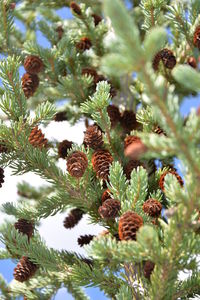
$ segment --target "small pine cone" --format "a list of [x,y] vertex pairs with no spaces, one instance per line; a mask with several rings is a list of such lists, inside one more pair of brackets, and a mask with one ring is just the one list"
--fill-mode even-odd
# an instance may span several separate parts
[[181,177],[176,171],[172,170],[167,170],[169,171],[165,171],[161,176],[159,181],[159,185],[163,192],[165,190],[164,185],[165,176],[168,174],[170,174],[174,175],[177,179],[181,187],[185,184],[184,183]]
[[82,37],[81,39],[76,45],[77,50],[83,51],[88,50],[92,47],[92,45],[91,40],[87,37]]
[[133,143],[136,143],[141,141],[141,139],[139,137],[135,136],[127,136],[124,140],[124,149],[125,149],[130,145]]
[[70,175],[73,177],[79,178],[82,177],[88,165],[88,162],[87,157],[83,152],[79,151],[74,151],[72,154],[67,157],[67,169]]
[[94,81],[97,75],[98,77],[96,70],[92,68],[86,67],[82,69],[82,75],[86,75],[89,76],[89,75],[93,77],[94,77]]
[[95,26],[97,26],[102,20],[101,16],[98,15],[93,13],[92,16],[93,17]]
[[56,113],[56,115],[54,117],[54,121],[59,122],[68,120],[67,119],[67,115],[65,111],[60,112]]
[[126,156],[134,160],[138,160],[142,155],[148,151],[148,149],[143,143],[140,139],[138,140],[136,140],[130,144],[130,145],[126,147],[124,152],[125,156]]
[[103,219],[113,219],[118,216],[119,212],[121,208],[121,204],[120,201],[113,199],[108,199],[104,202],[103,202],[102,206],[99,207],[98,211],[100,215]]
[[122,126],[126,132],[130,132],[132,130],[137,128],[138,126],[138,124],[136,120],[136,116],[134,112],[133,111],[125,110],[122,115],[120,121],[120,122]]
[[37,75],[35,74],[25,73],[22,78],[22,88],[26,98],[33,96],[33,95],[37,89],[39,85],[39,79]]
[[103,193],[101,199],[102,203],[106,201],[106,200],[111,198],[110,194],[110,190],[108,189],[106,189]]
[[4,177],[4,172],[3,168],[0,167],[0,189],[2,187],[2,183],[4,183],[4,179],[5,175]]
[[154,130],[154,133],[161,135],[163,135],[167,136],[165,132],[162,130],[163,129],[158,126],[156,126]]
[[118,107],[114,105],[109,105],[107,108],[107,112],[109,116],[111,124],[111,127],[115,127],[115,126],[120,120],[120,113]]
[[197,47],[200,51],[200,25],[198,25],[195,30],[193,38],[193,42],[196,48]]
[[70,7],[72,11],[76,14],[80,16],[81,15],[82,15],[81,9],[79,5],[73,1],[73,2],[70,3]]
[[15,229],[17,229],[20,233],[24,233],[23,234],[28,236],[28,239],[30,239],[33,235],[34,228],[33,223],[28,221],[24,219],[19,219],[14,225]]
[[190,56],[192,57],[188,57],[187,62],[187,64],[191,66],[192,68],[196,69],[197,67],[197,62],[195,58],[196,57]]
[[152,64],[153,69],[156,71],[158,70],[160,61],[161,61],[161,54],[159,51],[154,57]]
[[88,126],[86,131],[84,133],[84,141],[83,143],[90,148],[95,149],[93,150],[100,149],[102,147],[104,142],[103,141],[102,131],[95,125],[90,125],[92,126]]
[[47,147],[48,140],[44,138],[44,134],[42,133],[41,129],[38,129],[38,126],[37,126],[32,129],[28,139],[30,144],[34,147],[37,147],[41,149],[41,148],[46,147]]
[[148,279],[150,279],[150,277],[154,269],[155,265],[152,261],[146,261],[144,265],[144,270],[143,268],[144,272],[144,277]]
[[81,235],[78,239],[77,241],[80,247],[84,247],[83,246],[90,243],[95,236],[93,235],[89,235],[91,234],[87,235]]
[[55,31],[57,32],[58,36],[58,40],[61,40],[63,35],[64,31],[63,27],[61,25],[57,27]]
[[109,169],[110,165],[113,161],[113,158],[109,151],[105,150],[97,150],[93,153],[92,158],[92,162],[93,168],[96,173],[98,178],[105,180],[108,180],[109,173]]
[[13,273],[15,280],[16,280],[20,282],[24,282],[30,279],[35,273],[38,267],[33,263],[30,261],[28,257],[23,256],[20,260],[18,264],[17,265],[14,270],[14,275]]
[[37,56],[33,55],[29,55],[29,57],[28,55],[24,61],[24,67],[26,71],[27,72],[31,74],[36,74],[42,71],[44,67],[44,65],[41,59]]
[[121,216],[119,222],[119,229],[118,227],[119,232],[119,236],[120,240],[127,240],[125,241],[132,240],[136,240],[136,234],[139,229],[143,224],[143,218],[136,213],[132,211],[128,211]]
[[176,63],[176,59],[172,51],[168,49],[164,48],[166,49],[161,50],[161,59],[165,67],[169,69],[173,69],[175,67]]
[[124,168],[124,172],[125,174],[127,179],[130,180],[131,178],[131,172],[134,170],[132,169],[137,169],[137,167],[142,166],[144,165],[139,161],[137,160],[130,160],[126,165]]
[[7,153],[8,151],[8,149],[6,145],[5,140],[0,140],[0,153]]
[[63,140],[63,141],[59,143],[58,148],[58,154],[59,158],[61,158],[65,159],[67,156],[67,150],[70,150],[72,148],[73,142],[67,140]]
[[155,218],[159,217],[162,209],[162,205],[158,200],[151,198],[147,200],[143,205],[143,211],[147,214],[152,217],[156,217]]
[[74,227],[74,226],[78,224],[78,222],[82,219],[83,213],[83,211],[79,209],[74,209],[70,211],[69,215],[65,218],[64,222],[64,226],[66,229],[70,229]]

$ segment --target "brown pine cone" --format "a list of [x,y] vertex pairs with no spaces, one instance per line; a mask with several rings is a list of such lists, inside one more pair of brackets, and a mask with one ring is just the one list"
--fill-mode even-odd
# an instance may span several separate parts
[[106,201],[106,200],[111,198],[110,194],[110,190],[108,189],[106,189],[103,193],[101,199],[102,203]]
[[153,66],[154,70],[158,70],[159,63],[162,59],[162,62],[165,67],[165,68],[172,69],[175,67],[176,63],[176,59],[172,51],[166,48],[164,48],[155,55],[153,62]]
[[78,239],[77,241],[80,247],[84,247],[83,246],[90,243],[95,236],[96,235],[92,235],[88,234],[90,235],[81,235]]
[[174,175],[177,179],[181,187],[185,184],[184,183],[181,177],[176,171],[172,170],[167,170],[169,171],[165,171],[161,176],[159,181],[159,185],[163,192],[165,190],[164,185],[165,176],[168,174],[170,174]]
[[193,43],[195,46],[196,47],[200,50],[200,25],[198,25],[195,30],[193,38]]
[[103,141],[102,131],[95,125],[90,125],[92,126],[88,126],[86,131],[84,133],[84,145],[88,146],[90,148],[95,149],[93,150],[100,149],[102,147],[104,142]]
[[92,68],[88,67],[86,67],[82,69],[82,75],[86,75],[89,76],[89,75],[95,78],[93,79],[95,79],[97,75],[98,77],[96,70]]
[[152,198],[149,198],[145,203],[144,201],[143,207],[143,211],[147,214],[152,217],[155,217],[156,218],[160,216],[162,208],[162,204],[157,200]]
[[67,115],[65,111],[60,112],[56,113],[56,115],[54,117],[54,121],[59,122],[68,120],[67,117]]
[[95,26],[97,26],[102,20],[101,16],[98,15],[93,13],[92,16],[93,17]]
[[133,130],[133,129],[137,129],[139,125],[136,119],[136,116],[134,112],[132,111],[126,110],[122,113],[120,121],[121,125],[127,133],[128,132],[129,132]]
[[124,172],[125,174],[127,179],[130,180],[131,178],[131,172],[134,170],[132,169],[137,169],[137,167],[142,166],[144,165],[139,161],[137,160],[130,160],[126,165],[124,168]]
[[67,140],[63,140],[63,141],[59,143],[58,148],[58,156],[61,158],[65,159],[67,156],[67,151],[71,149],[73,144],[73,142]]
[[107,108],[107,112],[109,116],[111,124],[111,126],[112,128],[116,126],[115,125],[120,121],[120,113],[118,107],[114,105],[109,105]]
[[139,229],[143,224],[143,218],[136,213],[132,211],[127,211],[127,212],[123,214],[120,218],[119,222],[119,226],[118,230],[119,232],[119,236],[120,240],[127,240],[125,241],[132,240],[136,240],[136,234]]
[[139,137],[135,136],[127,136],[124,140],[124,149],[125,149],[130,145],[133,143],[138,142],[142,141],[141,140]]
[[29,239],[33,236],[34,228],[33,223],[28,221],[25,219],[19,219],[14,225],[15,229],[16,229],[21,233],[28,236],[28,240]]
[[138,139],[134,139],[136,140],[126,147],[124,152],[125,156],[126,156],[134,160],[138,160],[142,155],[148,151],[148,149],[143,143],[140,138]]
[[144,270],[143,268],[144,272],[144,277],[148,279],[150,279],[150,277],[154,269],[155,265],[152,261],[146,261],[144,265]]
[[31,131],[31,132],[28,139],[30,144],[34,147],[37,147],[41,149],[41,148],[46,147],[47,147],[48,140],[45,137],[44,139],[44,135],[41,130],[42,129],[38,129],[38,126],[35,126]]
[[68,216],[64,219],[64,223],[63,223],[65,228],[67,229],[71,229],[72,228],[79,223],[79,222],[82,218],[83,214],[83,211],[79,209],[75,209],[71,210]]
[[24,282],[30,279],[35,273],[38,267],[33,263],[30,261],[28,257],[23,256],[20,260],[18,264],[17,265],[14,270],[14,275],[13,273],[15,280],[16,280],[20,282]]
[[196,69],[197,67],[197,62],[195,58],[196,57],[190,56],[192,57],[188,57],[187,62],[187,64],[191,66],[192,68]]
[[97,150],[93,153],[92,158],[92,162],[93,168],[96,173],[97,177],[104,180],[108,180],[109,173],[109,169],[110,165],[113,161],[113,157],[112,156],[108,150]]
[[33,95],[37,89],[39,85],[39,79],[37,75],[35,74],[25,73],[22,78],[22,88],[26,98],[33,96]]
[[72,177],[74,177],[78,178],[82,177],[88,165],[88,162],[87,157],[83,152],[79,151],[74,151],[72,154],[67,157],[67,170]]
[[92,47],[92,45],[91,40],[87,37],[82,37],[81,39],[76,45],[77,50],[83,51],[88,50]]
[[63,35],[64,31],[63,27],[61,25],[57,27],[55,31],[57,32],[58,36],[58,40],[61,40]]
[[3,168],[0,167],[0,189],[2,187],[2,183],[4,183],[4,179],[5,175],[4,177],[4,172]]
[[33,55],[29,55],[29,57],[28,55],[24,61],[24,67],[26,71],[27,72],[31,74],[36,74],[42,71],[44,67],[44,65],[41,59],[37,56]]
[[113,219],[118,216],[119,212],[121,208],[121,204],[120,201],[113,199],[107,199],[107,200],[103,202],[102,206],[99,207],[98,211],[100,215],[103,219]]
[[158,70],[160,61],[161,61],[161,54],[159,51],[154,57],[152,64],[152,68],[156,71]]
[[8,151],[8,146],[7,148],[5,140],[0,140],[0,153],[7,153]]
[[70,7],[72,11],[76,14],[80,16],[81,15],[82,15],[81,9],[79,5],[73,1],[73,2],[70,3]]

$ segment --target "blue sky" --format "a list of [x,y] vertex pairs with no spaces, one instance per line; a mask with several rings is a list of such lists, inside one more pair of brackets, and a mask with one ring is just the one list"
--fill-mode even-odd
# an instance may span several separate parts
[[[13,279],[13,270],[15,266],[15,262],[14,264],[11,260],[1,260],[0,263],[0,271],[6,280],[9,282]],[[200,104],[200,98],[198,95],[197,97],[193,97],[185,99],[182,104],[180,110],[182,115],[187,115],[192,107],[198,107]],[[98,291],[100,290],[96,288],[89,288],[85,290],[92,300],[95,299],[102,300],[107,299],[102,292]],[[69,300],[73,299],[67,292],[65,289],[61,289],[58,293],[55,298],[55,300],[67,299]],[[58,15],[62,18],[64,19],[68,18],[72,18],[72,14],[68,8],[63,8],[65,9],[57,10]],[[38,43],[42,45],[44,47],[48,47],[49,43],[43,35],[38,30],[37,35],[37,37]],[[23,31],[23,27],[20,22],[16,21],[16,23]]]

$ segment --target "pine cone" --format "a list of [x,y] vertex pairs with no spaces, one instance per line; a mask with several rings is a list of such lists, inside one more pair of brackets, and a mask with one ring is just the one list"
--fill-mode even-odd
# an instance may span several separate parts
[[143,205],[143,211],[147,214],[152,217],[155,217],[156,218],[160,216],[162,208],[162,204],[157,200],[152,198],[149,198]]
[[188,57],[187,62],[187,64],[191,66],[192,68],[196,69],[197,67],[197,62],[195,58],[196,57],[190,56],[192,57]]
[[161,135],[163,135],[167,136],[167,134],[158,126],[156,126],[154,130],[154,133]]
[[103,141],[102,131],[95,125],[90,125],[92,126],[88,126],[86,131],[84,133],[84,144],[90,148],[94,149],[94,150],[98,149],[102,147],[104,142]]
[[93,13],[92,16],[93,17],[95,26],[97,26],[102,20],[101,16],[98,15]]
[[74,151],[72,154],[67,157],[67,169],[70,175],[74,177],[78,178],[82,177],[88,165],[88,162],[87,157],[83,152],[79,151]]
[[82,69],[82,75],[86,75],[89,76],[89,75],[95,78],[93,79],[95,79],[97,75],[98,77],[96,70],[92,68],[86,67]]
[[67,115],[65,111],[60,112],[56,113],[56,115],[54,117],[54,121],[59,122],[68,120],[67,117]]
[[96,235],[82,235],[77,239],[79,240],[77,240],[80,247],[84,247],[83,246],[90,243],[95,236]]
[[132,169],[137,169],[137,167],[142,166],[144,166],[140,161],[136,160],[130,160],[126,165],[124,168],[124,172],[126,176],[126,177],[129,181],[131,178],[131,172],[134,170]]
[[29,57],[28,55],[24,61],[24,67],[26,71],[27,72],[31,74],[36,74],[42,71],[44,67],[44,65],[41,59],[37,56],[33,55],[29,55]]
[[125,156],[126,156],[134,160],[138,160],[141,156],[142,155],[147,152],[148,148],[145,146],[141,140],[142,139],[135,139],[135,141],[133,142],[125,148],[125,152],[124,150]]
[[70,3],[70,7],[74,13],[80,16],[81,15],[82,15],[81,9],[79,5],[73,1],[73,2]]
[[184,183],[181,177],[176,171],[172,170],[167,170],[169,171],[165,171],[161,176],[159,181],[159,185],[163,192],[165,190],[164,185],[165,176],[168,174],[170,174],[174,175],[177,179],[181,187],[185,184]]
[[152,64],[152,68],[156,71],[158,70],[160,61],[161,61],[161,54],[159,51],[154,57]]
[[67,140],[63,140],[63,141],[59,143],[58,148],[58,156],[61,158],[65,159],[67,156],[67,151],[71,149],[73,144],[73,142]]
[[118,216],[118,214],[121,208],[121,204],[120,201],[113,199],[107,199],[107,200],[103,202],[102,206],[99,207],[98,211],[100,215],[103,219],[113,219]]
[[20,233],[24,233],[23,234],[28,236],[28,239],[30,239],[33,235],[34,228],[33,223],[28,221],[24,219],[19,219],[14,225],[15,229],[17,229]]
[[200,51],[200,25],[198,25],[195,30],[193,38],[193,42],[196,48],[197,47]]
[[22,78],[22,88],[26,98],[33,96],[33,95],[36,91],[39,85],[39,79],[37,75],[35,74],[25,73]]
[[148,279],[150,279],[150,277],[154,269],[155,265],[152,261],[146,261],[144,265],[144,277]]
[[76,45],[77,50],[83,51],[88,50],[92,47],[92,45],[91,40],[87,37],[82,37],[81,39]]
[[139,124],[138,123],[136,119],[136,116],[134,112],[133,111],[125,110],[122,114],[120,121],[121,125],[127,133],[128,132],[129,132],[133,130],[133,129],[137,129]]
[[16,280],[20,282],[24,282],[30,279],[35,273],[38,267],[33,263],[30,261],[28,257],[23,256],[20,260],[18,264],[17,265],[14,270],[14,275],[13,273],[15,280]]
[[132,240],[136,240],[136,234],[139,229],[143,224],[143,218],[136,213],[132,211],[128,211],[121,216],[119,222],[119,236],[120,240],[127,240],[125,241]]
[[3,168],[0,167],[0,189],[2,187],[2,183],[4,183],[4,179],[5,175],[4,177],[4,172]]
[[70,229],[74,227],[76,225],[77,225],[82,218],[83,214],[83,211],[79,209],[74,209],[70,211],[69,215],[65,218],[64,222],[64,226],[66,229]]
[[5,140],[0,140],[0,153],[7,153],[8,152],[8,148],[7,148]]
[[61,40],[63,35],[64,31],[63,27],[61,25],[57,27],[55,31],[57,32],[58,36],[58,40]]
[[110,194],[110,190],[108,189],[106,189],[103,193],[101,199],[102,203],[106,201],[106,200],[111,198]]
[[46,147],[47,147],[48,140],[44,138],[44,133],[43,135],[41,129],[38,129],[38,126],[35,126],[31,131],[31,132],[28,139],[30,144],[34,147],[37,147],[41,149],[41,148]]
[[142,141],[141,140],[139,137],[135,136],[127,136],[124,140],[124,149],[125,149],[130,145],[133,143],[138,142]]
[[114,105],[109,105],[107,108],[107,112],[109,116],[111,124],[111,127],[115,127],[115,126],[120,120],[120,113],[118,107]]
[[166,67],[164,68],[173,69],[175,67],[176,63],[176,59],[172,51],[168,49],[164,48],[166,49],[163,49],[155,55],[153,62],[153,66],[154,70],[158,70],[159,63],[162,59],[163,65]]
[[97,150],[93,153],[92,158],[92,162],[93,168],[96,173],[98,178],[105,180],[108,180],[109,173],[109,169],[110,165],[113,161],[112,155],[111,155],[109,151],[105,150]]

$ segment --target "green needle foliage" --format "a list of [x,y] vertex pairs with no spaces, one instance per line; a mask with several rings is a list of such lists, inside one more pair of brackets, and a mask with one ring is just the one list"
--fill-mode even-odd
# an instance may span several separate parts
[[[9,166],[14,176],[34,172],[49,183],[44,186],[34,187],[26,181],[18,184],[18,201],[14,203],[12,198],[1,206],[1,210],[15,221],[7,219],[0,225],[0,240],[5,246],[0,252],[0,259],[12,259],[16,264],[13,281],[9,284],[0,275],[0,299],[53,299],[59,289],[65,286],[74,299],[88,299],[81,287],[99,287],[109,299],[123,300],[136,299],[156,300],[199,299],[200,295],[199,257],[200,253],[200,148],[200,110],[192,110],[184,120],[179,107],[186,97],[194,98],[200,91],[199,59],[200,55],[200,0],[182,1],[145,0],[137,1],[108,0],[56,1],[49,0],[23,1],[0,0],[0,77],[1,81],[0,94],[0,188],[4,179],[2,171]],[[90,223],[104,226],[106,231],[97,236],[84,246],[87,256],[83,257],[74,252],[60,251],[48,247],[41,238],[38,230],[40,221],[68,209],[72,209],[64,221],[66,231],[76,225],[83,214],[87,214]],[[47,141],[40,129],[51,122],[68,120],[73,125],[84,118],[87,127],[82,145],[74,144],[69,147],[58,143],[56,139]],[[60,19],[56,10],[69,7],[73,15],[72,19]],[[37,33],[38,29],[48,40],[50,46],[45,48],[37,43]],[[68,167],[63,171],[57,162],[64,156]],[[182,179],[175,168],[177,158],[182,168]],[[15,24],[16,19],[23,23],[25,30],[21,31]],[[22,79],[19,72],[22,65],[25,69]],[[28,265],[22,265],[28,258]],[[88,237],[83,237],[85,245]]]

